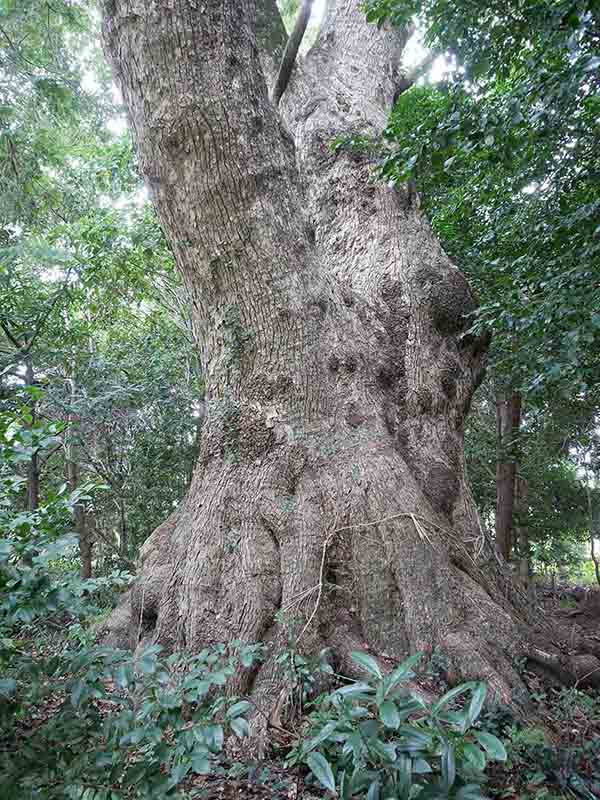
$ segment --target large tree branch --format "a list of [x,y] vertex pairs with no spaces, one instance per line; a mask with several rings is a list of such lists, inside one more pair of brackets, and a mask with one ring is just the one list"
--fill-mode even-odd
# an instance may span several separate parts
[[169,4],[145,4],[132,17],[127,0],[104,0],[104,42],[112,57],[138,147],[141,168],[192,301],[192,313],[207,385],[224,382],[234,398],[251,372],[238,369],[241,360],[264,347],[285,373],[303,340],[304,317],[295,310],[311,301],[306,295],[319,276],[312,266],[302,205],[302,192],[291,142],[269,97],[258,47],[254,0],[224,0],[208,4],[206,13],[198,14],[193,0],[174,0]]
[[301,73],[293,76],[293,91],[286,92],[282,102],[282,112],[290,130],[295,131],[298,124],[302,130],[306,116],[311,116],[311,131],[315,131],[323,125],[323,134],[330,138],[353,131],[375,132],[385,127],[402,72],[401,67],[404,48],[414,28],[410,25],[390,31],[382,31],[366,22],[365,15],[358,0],[336,0],[328,3],[317,39],[304,61]]
[[278,105],[280,100],[288,85],[292,70],[312,12],[313,0],[303,0],[292,32],[286,46],[279,68],[277,76],[272,92],[272,99],[275,105]]
[[18,351],[21,351],[21,344],[13,335],[8,324],[6,323],[4,319],[0,318],[0,326],[8,340],[9,340]]

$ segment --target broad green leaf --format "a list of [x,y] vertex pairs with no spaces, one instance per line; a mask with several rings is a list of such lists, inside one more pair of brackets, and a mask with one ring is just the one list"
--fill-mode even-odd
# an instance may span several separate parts
[[455,698],[465,693],[471,689],[473,685],[472,683],[466,683],[452,689],[444,694],[432,707],[431,712],[434,715],[442,708]]
[[325,788],[337,795],[335,780],[331,767],[329,763],[322,754],[315,752],[309,755],[306,762],[312,773]]
[[445,742],[441,758],[441,768],[442,778],[447,788],[453,787],[456,777],[456,767],[454,751],[452,746],[449,742]]
[[239,701],[230,707],[227,712],[226,715],[227,718],[233,718],[241,715],[247,712],[253,706],[247,701]]
[[375,690],[369,684],[361,682],[357,682],[337,689],[333,694],[333,696],[338,695],[344,697],[351,697],[357,695],[373,693]]
[[413,668],[422,660],[423,654],[421,653],[417,653],[403,662],[390,673],[385,679],[387,685],[388,691],[395,687],[399,683],[414,676]]
[[204,730],[203,733],[204,740],[210,751],[216,754],[221,752],[224,740],[224,735],[223,726],[216,724],[207,726]]
[[192,764],[186,763],[181,763],[174,766],[171,771],[170,777],[172,786],[176,786],[180,783],[190,770]]
[[373,781],[369,787],[367,794],[367,800],[379,800],[380,794],[380,786],[379,781]]
[[474,768],[482,772],[486,766],[486,760],[485,753],[476,745],[470,742],[465,742],[463,745],[463,751],[464,755]]
[[379,708],[379,714],[382,721],[386,727],[394,729],[398,728],[401,722],[401,718],[396,705],[393,701],[385,701]]
[[78,679],[75,683],[71,691],[71,702],[74,707],[77,707],[81,704],[82,700],[87,693],[87,687],[84,681]]
[[412,763],[412,771],[417,774],[428,774],[432,772],[432,769],[430,765],[425,759],[421,758],[415,758]]
[[495,736],[487,732],[473,731],[473,735],[485,750],[489,758],[493,760],[505,761],[507,758],[506,750],[502,742]]
[[368,672],[376,677],[381,679],[383,676],[380,668],[376,660],[371,656],[365,653],[357,651],[351,653],[352,660]]
[[467,712],[467,716],[469,725],[472,725],[478,718],[481,712],[487,693],[487,685],[481,682],[476,684]]
[[337,727],[337,720],[331,720],[311,739],[305,744],[305,752],[309,752],[319,746],[322,742],[327,740]]
[[8,679],[0,679],[0,695],[7,697],[12,696],[16,691],[17,684],[15,680],[7,678]]
[[230,721],[230,727],[239,738],[243,738],[249,735],[249,725],[247,721],[244,717],[236,717]]

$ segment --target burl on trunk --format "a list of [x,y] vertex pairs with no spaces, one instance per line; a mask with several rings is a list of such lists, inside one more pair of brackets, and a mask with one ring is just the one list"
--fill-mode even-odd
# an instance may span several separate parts
[[[199,458],[187,498],[143,546],[136,583],[111,621],[111,640],[132,646],[153,640],[171,648],[194,649],[232,639],[277,642],[283,635],[276,614],[300,648],[310,653],[328,645],[342,669],[351,650],[367,646],[392,657],[439,648],[449,659],[455,676],[484,678],[505,698],[522,683],[512,663],[521,643],[520,609],[495,555],[486,545],[464,473],[463,422],[484,367],[485,343],[463,335],[475,302],[465,279],[441,249],[413,193],[379,184],[368,157],[330,147],[337,136],[378,134],[384,126],[398,85],[406,34],[368,27],[357,0],[330,0],[316,44],[295,71],[279,106],[269,98],[269,84],[286,38],[274,1],[218,0],[104,0],[104,40],[125,100],[144,176],[190,297],[206,384],[207,413]],[[273,685],[273,661],[244,677],[245,690],[259,692]]]

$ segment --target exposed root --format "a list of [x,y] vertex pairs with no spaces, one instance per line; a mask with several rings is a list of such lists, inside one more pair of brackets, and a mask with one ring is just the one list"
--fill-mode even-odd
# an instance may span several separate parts
[[538,648],[533,647],[527,650],[527,658],[558,679],[564,685],[582,689],[591,688],[600,688],[600,662],[593,654],[577,654],[573,655],[548,653]]

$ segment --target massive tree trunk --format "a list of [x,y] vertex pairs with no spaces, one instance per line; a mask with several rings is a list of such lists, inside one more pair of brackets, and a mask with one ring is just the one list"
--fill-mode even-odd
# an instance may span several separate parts
[[[265,75],[273,68],[268,48],[281,48],[281,23],[271,0],[262,0],[258,18],[253,0],[104,0],[104,37],[134,130],[142,170],[190,297],[206,385],[206,415],[198,464],[186,499],[144,545],[136,583],[112,622],[112,638],[136,646],[138,634],[171,648],[196,648],[230,639],[279,642],[281,613],[297,646],[309,652],[329,645],[338,664],[346,665],[348,651],[365,646],[392,657],[438,648],[450,659],[455,677],[485,677],[505,699],[521,683],[512,660],[520,645],[520,609],[498,558],[486,544],[464,473],[463,423],[484,368],[485,342],[463,334],[475,302],[464,278],[441,249],[413,193],[378,183],[368,156],[329,147],[336,136],[378,133],[384,126],[398,82],[405,35],[367,26],[357,0],[331,0],[316,45],[295,72],[278,108],[270,100]],[[274,665],[270,662],[244,679],[255,692],[270,691]]]

